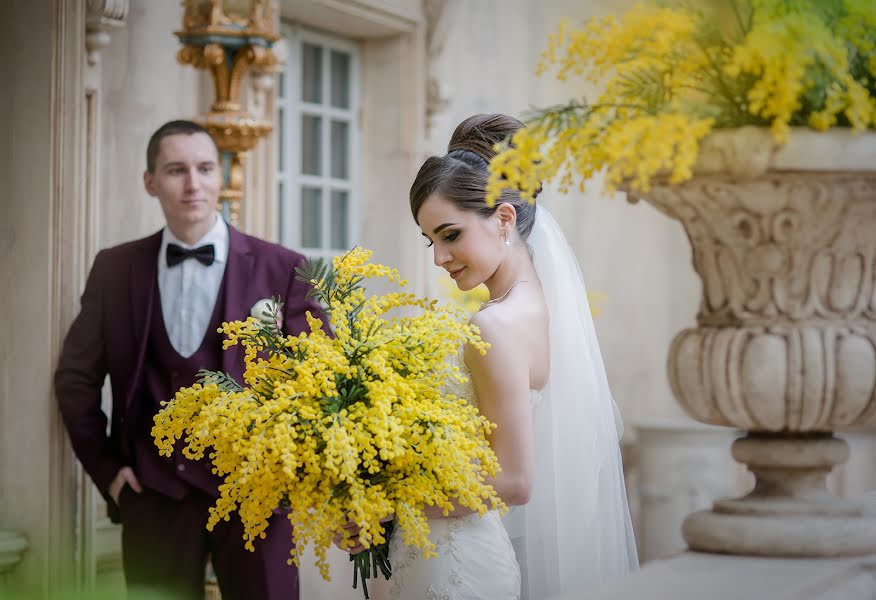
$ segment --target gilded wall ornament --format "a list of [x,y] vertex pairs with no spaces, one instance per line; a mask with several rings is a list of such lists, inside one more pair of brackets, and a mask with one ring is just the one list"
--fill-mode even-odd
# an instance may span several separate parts
[[176,33],[183,45],[177,54],[178,62],[210,71],[214,84],[214,98],[210,112],[197,119],[213,136],[223,157],[225,181],[220,198],[228,207],[232,223],[239,217],[239,204],[243,198],[245,153],[273,129],[271,123],[248,114],[243,108],[240,97],[241,82],[249,68],[257,68],[263,73],[271,73],[277,64],[277,59],[270,47],[278,38],[275,25],[276,15],[273,5],[266,0],[184,0],[183,29]]

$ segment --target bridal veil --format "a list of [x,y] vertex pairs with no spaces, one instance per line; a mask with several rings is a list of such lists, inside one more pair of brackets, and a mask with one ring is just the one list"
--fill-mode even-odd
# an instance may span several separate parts
[[557,222],[543,206],[539,206],[532,232],[527,241],[535,267],[541,281],[550,316],[550,373],[548,383],[533,408],[533,430],[536,452],[533,490],[529,504],[512,509],[505,521],[523,573],[522,598],[535,600],[590,587],[637,568],[638,560],[625,490],[619,443],[622,432],[620,416],[610,392],[582,275],[576,258]]

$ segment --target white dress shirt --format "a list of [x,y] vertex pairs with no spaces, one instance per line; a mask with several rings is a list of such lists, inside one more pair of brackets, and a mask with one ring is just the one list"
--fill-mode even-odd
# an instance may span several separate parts
[[[165,327],[173,348],[183,357],[188,357],[195,353],[201,344],[212,316],[227,262],[229,247],[229,234],[227,225],[221,216],[217,216],[216,223],[204,237],[193,245],[182,243],[166,226],[163,231],[160,251],[158,257],[158,284]],[[166,252],[169,243],[174,243],[188,249],[212,243],[215,248],[215,259],[212,265],[206,266],[191,257],[172,267],[167,267]]]

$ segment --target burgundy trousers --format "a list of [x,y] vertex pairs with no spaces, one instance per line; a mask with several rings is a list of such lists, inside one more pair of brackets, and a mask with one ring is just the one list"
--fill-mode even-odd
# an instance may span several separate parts
[[139,494],[126,485],[120,494],[119,503],[121,513],[123,562],[129,600],[151,599],[200,600],[204,597],[205,566],[209,556],[212,562],[223,600],[299,600],[298,573],[296,566],[287,564],[292,546],[291,526],[285,515],[275,513],[270,520],[266,538],[254,541],[255,553],[244,548],[242,524],[236,514],[232,514],[230,521],[221,521],[212,532],[206,530],[208,510],[215,500],[201,491],[193,491],[181,500],[176,500],[145,488]]

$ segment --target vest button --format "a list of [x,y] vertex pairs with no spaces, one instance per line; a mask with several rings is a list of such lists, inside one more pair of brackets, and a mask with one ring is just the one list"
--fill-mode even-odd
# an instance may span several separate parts
[[186,468],[184,464],[179,464],[177,467],[179,471],[185,471],[185,467]]

